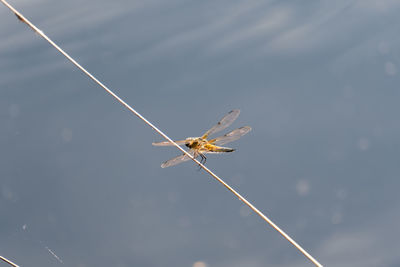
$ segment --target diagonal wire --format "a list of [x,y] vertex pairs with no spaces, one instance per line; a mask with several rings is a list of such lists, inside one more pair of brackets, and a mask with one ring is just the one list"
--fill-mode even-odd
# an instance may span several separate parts
[[236,191],[226,183],[218,176],[200,162],[177,144],[170,138],[144,117],[124,101],[106,86],[84,68],[56,44],[52,40],[7,2],[4,0],[0,0],[3,4],[7,6],[17,17],[21,21],[29,26],[33,30],[48,42],[91,79],[100,86],[135,115],[143,121],[160,135],[171,143],[191,159],[224,186],[243,202],[284,237],[315,265],[319,267],[323,266],[315,259],[296,242],[265,215]]
[[14,267],[18,267],[20,266],[16,264],[2,256],[0,256],[0,259],[5,262]]

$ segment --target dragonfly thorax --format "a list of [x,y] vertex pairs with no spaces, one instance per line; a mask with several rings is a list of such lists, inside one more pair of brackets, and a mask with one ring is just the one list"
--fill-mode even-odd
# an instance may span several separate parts
[[189,137],[185,139],[188,141],[185,145],[189,148],[194,149],[198,149],[204,146],[204,144],[208,141],[200,137]]

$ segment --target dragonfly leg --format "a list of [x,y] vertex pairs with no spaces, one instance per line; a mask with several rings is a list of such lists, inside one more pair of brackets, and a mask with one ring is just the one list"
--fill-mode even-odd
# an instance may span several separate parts
[[[197,154],[201,157],[200,162],[201,164],[205,164],[206,160],[206,156],[204,154],[200,153]],[[199,170],[201,170],[201,166],[199,164]]]
[[205,164],[207,159],[205,155],[203,155],[203,160],[204,158],[203,163],[204,166]]

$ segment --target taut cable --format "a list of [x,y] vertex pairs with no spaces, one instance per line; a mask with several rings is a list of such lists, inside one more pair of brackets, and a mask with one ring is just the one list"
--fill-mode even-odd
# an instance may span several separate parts
[[3,4],[7,6],[17,17],[21,21],[29,26],[33,30],[48,42],[91,79],[100,86],[135,115],[149,126],[165,139],[170,142],[182,152],[193,160],[197,164],[224,186],[230,191],[257,214],[275,229],[313,263],[319,267],[323,266],[315,259],[296,242],[288,235],[282,230],[265,215],[254,206],[242,196],[219,177],[186,151],[177,144],[170,138],[144,117],[124,101],[96,78],[89,72],[78,63],[70,56],[56,44],[46,35],[39,29],[8,3],[4,0],[0,0]]

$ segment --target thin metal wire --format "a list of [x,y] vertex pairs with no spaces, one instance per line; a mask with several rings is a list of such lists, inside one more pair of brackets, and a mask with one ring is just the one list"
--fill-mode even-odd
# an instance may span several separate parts
[[323,266],[315,259],[296,242],[260,211],[236,191],[226,183],[218,176],[201,163],[195,158],[177,144],[170,138],[149,121],[145,118],[102,83],[78,63],[57,45],[39,29],[14,8],[4,0],[0,0],[5,5],[16,15],[18,19],[26,24],[48,42],[83,72],[96,83],[99,85],[124,106],[140,119],[143,121],[164,138],[170,142],[182,152],[192,159],[196,163],[214,178],[224,186],[243,202],[276,230],[294,246],[305,256],[314,264],[319,267]]
[[0,256],[0,259],[9,264],[12,266],[17,267],[18,267],[20,266],[16,264],[2,256]]

